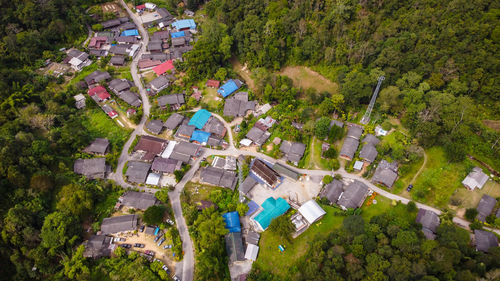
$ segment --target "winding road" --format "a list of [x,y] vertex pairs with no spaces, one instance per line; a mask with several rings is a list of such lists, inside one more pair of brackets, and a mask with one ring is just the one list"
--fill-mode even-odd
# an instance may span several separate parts
[[[242,155],[256,157],[264,159],[273,163],[278,162],[302,174],[310,176],[321,176],[339,174],[344,178],[347,178],[360,181],[367,185],[370,189],[387,198],[407,204],[410,200],[406,198],[388,192],[376,186],[366,179],[356,175],[349,174],[342,168],[336,171],[298,169],[287,164],[281,160],[277,160],[264,154],[257,152],[239,149],[234,146],[234,139],[230,125],[219,115],[212,113],[212,115],[221,120],[226,127],[229,139],[229,148],[225,150],[203,149],[200,156],[192,163],[192,167],[175,187],[173,191],[169,192],[169,196],[174,214],[177,227],[183,244],[182,246],[184,254],[183,260],[179,262],[175,271],[177,276],[179,276],[186,281],[192,281],[194,277],[194,249],[182,211],[180,196],[184,187],[194,176],[200,165],[201,159],[211,155],[228,155],[235,156]],[[108,177],[124,188],[138,188],[151,193],[155,193],[158,189],[134,186],[126,182],[123,177],[122,171],[128,161],[132,159],[128,152],[130,147],[137,136],[145,134],[144,127],[150,113],[151,106],[145,89],[138,73],[137,64],[140,57],[146,51],[146,47],[149,41],[149,35],[142,25],[140,20],[128,7],[123,0],[119,1],[137,26],[142,37],[142,44],[140,49],[134,58],[131,64],[131,72],[133,80],[139,91],[142,100],[143,110],[143,115],[140,122],[130,136],[125,144],[118,160],[118,165],[115,173],[113,173]],[[468,229],[470,223],[458,217],[454,217],[452,221],[461,227]],[[440,215],[442,212],[436,208],[419,203],[415,203],[420,208],[430,210],[435,212]],[[499,234],[500,230],[494,229],[489,229]]]

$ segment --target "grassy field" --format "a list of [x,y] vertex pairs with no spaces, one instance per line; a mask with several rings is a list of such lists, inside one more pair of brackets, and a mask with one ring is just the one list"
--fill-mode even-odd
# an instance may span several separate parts
[[[335,229],[339,228],[342,224],[344,216],[334,215],[340,210],[333,207],[322,205],[323,209],[328,213],[318,222],[314,224],[302,234],[290,243],[283,240],[269,231],[262,232],[259,244],[260,250],[256,263],[263,269],[270,272],[274,275],[284,277],[292,265],[305,254],[311,242],[318,239],[318,235],[326,235]],[[367,220],[374,216],[381,214],[392,207],[390,200],[377,195],[376,199],[379,203],[361,207],[363,210],[362,216]],[[286,249],[283,253],[278,250],[278,245],[284,245]]]
[[338,92],[338,85],[316,72],[307,67],[303,66],[290,66],[286,67],[279,72],[279,74],[287,76],[292,79],[295,87],[299,87],[305,89],[313,88],[319,92],[328,92],[334,94]]
[[219,95],[217,94],[217,90],[213,88],[205,88],[207,89],[203,90],[205,93],[202,98],[200,102],[208,104],[210,111],[215,111],[216,108],[217,110],[218,105],[223,102]]
[[89,66],[85,67],[82,71],[76,73],[76,74],[71,80],[68,84],[68,86],[74,85],[78,82],[82,80],[88,75],[98,69],[98,64],[96,63],[94,63]]
[[322,141],[319,140],[315,138],[312,138],[310,145],[311,149],[310,148],[310,153],[305,157],[307,157],[305,161],[307,170],[308,169],[312,169],[331,170],[333,166],[332,162],[335,160],[331,159],[321,158],[322,152]]
[[489,180],[482,189],[477,189],[473,191],[468,190],[465,188],[459,188],[452,196],[452,198],[456,198],[460,204],[456,207],[465,209],[470,208],[476,208],[482,196],[486,194],[494,198],[500,197],[500,184],[491,180]]

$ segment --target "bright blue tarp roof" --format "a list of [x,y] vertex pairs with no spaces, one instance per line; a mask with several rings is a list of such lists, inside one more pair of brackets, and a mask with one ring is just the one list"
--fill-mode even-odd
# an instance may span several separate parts
[[121,36],[139,36],[138,30],[136,29],[132,29],[130,30],[126,30],[121,33]]
[[230,95],[234,92],[239,88],[235,81],[231,79],[231,80],[228,81],[217,90],[217,92],[223,96],[225,98]]
[[176,38],[185,36],[185,35],[184,31],[181,31],[177,32],[171,33],[171,38]]
[[200,109],[202,110],[198,110],[190,120],[191,121],[187,124],[190,125],[192,125],[196,127],[198,129],[202,129],[205,125],[209,118],[210,118],[211,114],[210,112],[204,109]]
[[264,230],[268,228],[272,220],[284,214],[290,207],[286,200],[280,197],[277,199],[272,198],[274,197],[270,197],[265,200],[261,206],[265,209],[259,213],[254,219]]
[[190,140],[192,141],[196,141],[200,143],[200,144],[207,143],[208,140],[210,136],[210,133],[203,131],[199,130],[195,130],[192,135]]
[[225,223],[225,228],[229,230],[231,232],[241,232],[241,228],[239,215],[238,212],[234,211],[232,212],[224,213],[222,216]]
[[196,24],[193,19],[181,19],[183,20],[179,20],[173,23],[172,22],[172,27],[173,27],[179,30],[187,28],[192,29],[196,29]]

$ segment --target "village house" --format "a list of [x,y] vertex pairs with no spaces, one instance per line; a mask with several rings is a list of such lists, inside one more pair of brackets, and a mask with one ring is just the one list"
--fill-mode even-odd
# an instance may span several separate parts
[[336,126],[342,128],[344,127],[344,123],[342,121],[336,120],[335,119],[331,121],[330,124],[330,129],[334,126]]
[[227,130],[223,122],[218,119],[217,117],[213,116],[211,116],[205,124],[202,129],[204,131],[209,133],[220,137],[224,137],[227,131]]
[[141,158],[141,160],[147,161],[151,161],[155,158],[153,157],[160,155],[163,151],[166,145],[167,145],[167,141],[162,139],[150,136],[142,135],[144,136],[141,136],[137,144],[134,149],[135,152],[139,152],[144,154]]
[[262,146],[269,138],[271,134],[271,133],[254,126],[247,132],[246,137],[248,139],[254,143],[259,146]]
[[99,86],[94,87],[89,89],[88,92],[89,96],[93,98],[96,102],[102,102],[108,100],[111,96],[104,87],[99,85]]
[[210,184],[227,188],[234,190],[235,186],[236,186],[237,180],[236,172],[226,170],[210,166],[210,167],[203,168],[200,175],[201,181]]
[[156,198],[154,194],[150,193],[142,192],[130,191],[126,191],[118,200],[121,205],[138,210],[145,210],[152,206],[160,203],[158,199]]
[[116,38],[116,42],[120,44],[135,44],[139,42],[140,40],[135,36],[120,36]]
[[386,187],[391,188],[396,180],[398,176],[398,165],[395,161],[391,163],[385,160],[382,160],[378,165],[371,180],[374,183],[385,185]]
[[164,127],[170,130],[174,130],[181,124],[184,119],[184,116],[180,114],[176,113],[171,114],[169,117],[164,123]]
[[437,228],[440,224],[440,220],[438,215],[434,212],[430,210],[423,209],[419,209],[419,211],[416,218],[416,222],[421,224],[422,226],[422,231],[427,239],[431,240],[435,240],[437,231]]
[[169,158],[172,159],[180,161],[187,164],[190,161],[191,157],[196,157],[200,151],[201,146],[197,144],[186,142],[180,141],[182,142],[177,143],[174,148]]
[[84,79],[88,86],[99,83],[103,81],[109,80],[111,77],[111,75],[107,72],[97,70],[93,72],[85,77]]
[[231,79],[229,80],[217,90],[217,94],[218,93],[224,98],[228,97],[230,95],[239,89],[243,84],[244,83],[237,79]]
[[355,209],[361,207],[365,199],[368,194],[368,187],[364,183],[355,180],[346,187],[345,190],[340,197],[337,203],[344,211],[350,208]]
[[172,60],[168,60],[153,68],[153,70],[156,74],[158,76],[162,75],[168,72],[173,72],[175,68]]
[[121,55],[114,55],[110,60],[110,64],[114,66],[124,66],[125,64],[125,57]]
[[220,84],[220,81],[216,80],[209,80],[211,79],[207,80],[206,85],[207,88],[213,88],[218,89]]
[[182,140],[189,141],[196,128],[195,126],[190,125],[186,124],[182,124],[177,131],[175,135],[175,137]]
[[105,158],[94,158],[90,159],[79,159],[75,160],[74,167],[74,173],[82,175],[90,179],[101,179],[105,178],[106,173],[107,169],[105,162]]
[[152,165],[151,170],[155,172],[155,173],[164,174],[171,174],[175,172],[173,171],[180,170],[180,168],[181,170],[182,162],[177,160],[168,158],[156,157],[153,162]]
[[163,52],[163,42],[160,40],[156,40],[154,39],[150,41],[149,42],[147,46],[147,50],[152,53],[159,53]]
[[182,93],[179,93],[175,94],[171,94],[162,96],[157,98],[158,106],[159,104],[160,108],[164,108],[168,105],[173,110],[178,110],[185,102],[184,94]]
[[285,176],[296,181],[297,180],[300,178],[300,173],[290,168],[277,162],[273,165],[273,169],[279,174],[283,176]]
[[475,231],[474,229],[474,237],[476,249],[478,251],[487,252],[491,249],[490,248],[496,247],[500,246],[499,245],[498,239],[494,233],[488,231],[476,229]]
[[363,132],[363,129],[359,127],[352,125],[349,128],[345,139],[343,145],[339,154],[340,157],[345,159],[349,161],[352,161],[357,150],[359,145],[359,140]]
[[85,108],[86,104],[86,99],[84,95],[82,94],[78,94],[74,96],[75,102],[75,106],[77,109],[81,109]]
[[227,99],[225,102],[223,113],[226,116],[231,116],[235,117],[242,116],[246,116],[247,112],[255,110],[256,101],[248,101],[248,92],[239,92],[232,97]]
[[163,76],[159,76],[151,81],[149,84],[149,87],[156,93],[157,93],[164,89],[168,87],[170,83],[170,81],[166,76],[162,75]]
[[160,120],[154,119],[156,120],[150,120],[146,125],[146,129],[153,134],[159,135],[161,132],[163,128],[163,122]]
[[376,150],[376,146],[380,141],[378,138],[371,134],[367,134],[363,140],[362,142],[364,143],[359,155],[360,158],[363,159],[366,164],[370,164],[375,161],[376,158],[378,154],[378,151]]
[[126,175],[128,181],[134,183],[141,184],[145,183],[147,177],[152,164],[148,163],[139,161],[129,161],[127,167],[127,172],[126,170],[125,177]]
[[478,204],[477,208],[476,208],[478,212],[477,219],[480,221],[485,222],[487,217],[492,214],[492,213],[497,202],[496,199],[486,194],[484,194]]
[[79,71],[83,68],[90,65],[93,62],[89,59],[89,55],[87,53],[80,51],[76,49],[70,49],[68,52],[67,57],[64,61],[64,62],[69,64],[75,71]]
[[128,90],[133,86],[134,86],[134,84],[126,79],[112,79],[108,84],[108,86],[112,92],[113,91],[116,94],[118,94],[123,91]]
[[280,151],[284,153],[287,160],[297,165],[298,165],[299,160],[300,161],[304,154],[306,149],[306,145],[298,142],[283,141],[280,147]]
[[83,150],[86,153],[102,156],[103,156],[109,152],[109,150],[110,144],[108,139],[104,138],[96,138],[90,145]]
[[244,181],[243,181],[239,187],[239,192],[243,194],[243,195],[247,195],[255,186],[257,183],[257,182],[253,177],[249,176],[247,176]]
[[113,234],[136,230],[138,221],[138,216],[134,214],[127,215],[105,218],[103,220],[101,226],[101,232],[104,234]]
[[230,263],[240,262],[245,260],[244,254],[244,248],[243,248],[241,232],[230,232],[225,236],[226,248]]
[[264,184],[269,188],[274,189],[278,187],[282,183],[282,179],[280,175],[274,170],[266,164],[260,159],[255,159],[250,170],[250,174],[253,175],[255,180]]
[[320,198],[325,198],[329,200],[331,204],[337,204],[338,201],[344,191],[344,184],[340,181],[336,179],[333,179],[333,181],[325,186],[319,194]]
[[475,188],[482,189],[482,188],[488,180],[489,179],[488,175],[485,174],[482,169],[476,166],[472,170],[466,177],[462,182],[462,183],[466,188],[470,190],[474,190]]
[[103,257],[109,257],[114,250],[116,245],[112,243],[113,237],[108,236],[104,235],[92,235],[87,241],[83,243],[85,250],[83,254],[84,258],[92,258],[97,259]]
[[112,109],[109,105],[105,104],[103,105],[101,106],[103,107],[101,107],[104,112],[112,119],[116,118],[117,116],[118,118],[118,114],[113,108]]
[[125,90],[125,91],[120,92],[116,95],[128,104],[132,106],[137,107],[141,106],[142,102],[138,95],[135,93],[129,90]]
[[91,38],[89,43],[88,46],[89,49],[94,49],[98,50],[103,49],[108,46],[109,46],[109,38],[105,36],[96,36]]

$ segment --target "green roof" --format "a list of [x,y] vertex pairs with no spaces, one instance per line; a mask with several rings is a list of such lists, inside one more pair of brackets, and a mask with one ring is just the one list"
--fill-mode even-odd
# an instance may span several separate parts
[[265,200],[261,206],[265,209],[257,215],[254,219],[262,228],[264,230],[268,228],[272,220],[284,214],[290,207],[286,200],[282,198],[274,199],[273,197],[269,197],[269,198]]

